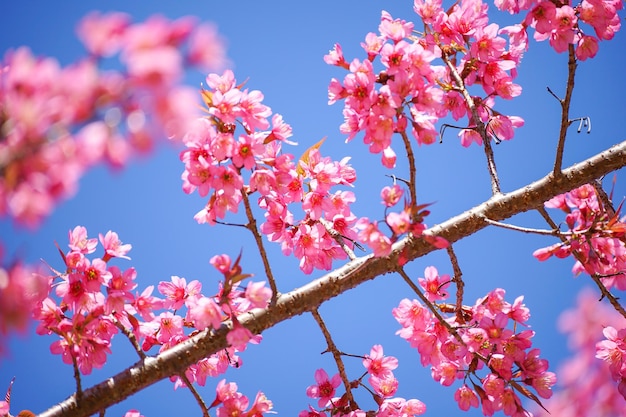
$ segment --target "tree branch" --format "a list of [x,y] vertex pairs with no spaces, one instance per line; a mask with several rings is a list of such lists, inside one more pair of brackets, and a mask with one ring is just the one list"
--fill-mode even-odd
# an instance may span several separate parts
[[335,344],[330,333],[316,307],[311,312],[314,318],[321,330],[327,343],[327,348],[325,352],[329,352],[332,354],[335,361],[346,392],[346,398],[350,408],[354,407],[358,408],[355,403],[351,388],[350,381],[347,375],[343,361],[341,357],[341,353]]
[[[412,150],[411,142],[408,137],[405,131],[401,131],[400,134],[402,138],[404,144],[408,162],[409,162],[409,173],[410,177],[409,184],[409,188],[411,199],[411,207],[417,206],[416,177],[416,167],[414,154]],[[417,213],[413,211],[412,217],[414,221]]]
[[[483,203],[425,231],[425,235],[440,236],[452,243],[471,235],[488,226],[484,218],[500,221],[526,211],[541,207],[544,202],[555,196],[571,190],[618,169],[626,166],[626,140],[565,170],[557,177],[551,174],[522,188],[506,194],[496,194]],[[74,395],[42,413],[41,417],[66,416],[89,416],[104,408],[120,402],[131,395],[169,376],[178,374],[199,360],[227,347],[226,335],[232,326],[229,321],[216,331],[205,330],[155,357],[149,357],[139,361],[124,371],[84,391],[79,403]],[[401,256],[408,261],[421,257],[438,249],[419,237],[407,237],[393,244],[392,254],[385,258],[376,258],[371,255],[361,257],[295,290],[279,296],[275,305],[265,309],[256,309],[239,317],[239,322],[255,334],[259,333],[283,321],[312,310],[328,300],[367,281],[396,270]]]
[[568,50],[569,59],[568,60],[568,77],[566,87],[566,94],[564,99],[558,99],[558,97],[548,89],[560,102],[562,109],[560,130],[553,172],[556,177],[561,171],[565,142],[567,134],[567,130],[571,123],[569,119],[569,110],[573,92],[576,69],[577,65],[576,61],[574,45],[570,44]]
[[278,295],[278,290],[267,255],[267,253],[264,247],[262,238],[258,230],[256,220],[252,211],[247,193],[242,189],[242,196],[246,213],[248,219],[248,223],[245,227],[250,230],[253,235],[263,263],[265,272],[272,292],[271,301],[271,305],[275,305]]
[[462,272],[459,265],[458,260],[451,244],[447,249],[448,254],[453,268],[454,274],[452,280],[456,286],[456,294],[455,313],[457,320],[457,322],[462,323],[465,321],[463,317],[463,305],[464,283],[462,277]]
[[179,374],[179,376],[184,382],[186,386],[190,391],[194,397],[200,408],[201,408],[203,417],[209,417],[209,413],[208,408],[205,402],[202,397],[187,376],[184,371]]

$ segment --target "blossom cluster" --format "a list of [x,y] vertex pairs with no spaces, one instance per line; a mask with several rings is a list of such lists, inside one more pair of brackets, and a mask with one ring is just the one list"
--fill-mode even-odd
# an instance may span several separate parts
[[129,16],[121,13],[100,14],[95,12],[83,18],[76,30],[89,56],[63,68],[54,58],[37,57],[26,47],[8,51],[0,65],[0,216],[9,216],[20,224],[35,227],[52,211],[57,201],[75,193],[80,176],[95,163],[105,162],[114,167],[122,167],[133,153],[148,152],[159,137],[182,135],[196,114],[194,89],[180,85],[185,68],[196,67],[205,70],[221,67],[225,62],[223,42],[212,25],[198,23],[191,17],[171,21],[158,15],[140,23],[132,23]]
[[[533,256],[542,261],[554,256],[562,259],[572,255],[576,260],[573,270],[575,274],[585,273],[598,278],[606,290],[616,289],[620,291],[626,290],[626,244],[624,240],[626,233],[626,219],[620,217],[619,209],[615,213],[599,198],[595,188],[589,183],[567,193],[559,195],[545,203],[545,207],[559,209],[566,213],[564,222],[569,230],[562,233],[562,242],[535,251]],[[613,378],[618,382],[618,390],[626,399],[626,325],[622,323],[620,328],[608,325],[602,331],[606,339],[598,344],[596,357],[607,362]],[[599,333],[599,329],[595,329],[595,334]]]
[[[552,48],[559,53],[566,51],[570,45],[574,46],[576,59],[583,60],[592,58],[597,54],[599,47],[599,41],[612,39],[621,26],[620,18],[617,13],[623,8],[623,2],[618,0],[584,0],[574,7],[570,1],[526,0],[496,0],[495,4],[499,9],[508,11],[512,14],[517,14],[524,10],[529,10],[519,28],[526,35],[527,28],[531,27],[535,30],[534,39],[538,41],[548,40]],[[591,26],[595,36],[583,27],[582,23]]]
[[[25,264],[19,260],[8,263],[6,267],[0,264],[0,356],[6,353],[4,349],[9,344],[4,341],[13,331],[24,332],[29,328],[30,312],[33,305],[45,298],[49,290],[49,279],[39,269]],[[0,247],[0,262],[4,261],[1,246]]]
[[[406,199],[403,206],[400,211],[388,211],[399,203],[406,191],[396,183],[391,186],[385,186],[381,191],[381,197],[382,203],[385,207],[384,214],[384,223],[392,233],[389,237],[382,231],[377,220],[372,221],[365,217],[359,219],[356,225],[359,231],[357,236],[361,242],[366,244],[372,249],[375,256],[386,256],[390,254],[392,249],[392,244],[399,238],[406,234],[411,234],[414,236],[422,236],[422,232],[426,229],[426,224],[422,221],[430,213],[425,209],[426,205],[418,206],[413,206]],[[445,248],[448,243],[445,239],[437,237],[428,237],[430,243],[439,248]]]
[[[292,136],[292,130],[279,114],[272,114],[271,109],[262,103],[263,96],[260,91],[247,89],[237,84],[232,71],[228,70],[221,75],[211,74],[206,78],[208,89],[203,91],[203,97],[208,109],[209,116],[197,120],[183,139],[186,148],[180,156],[185,165],[183,176],[183,189],[187,194],[197,191],[200,196],[209,198],[207,204],[194,218],[200,223],[217,224],[229,213],[237,213],[243,203],[251,195],[258,192],[258,205],[264,212],[265,221],[259,229],[270,241],[280,243],[284,255],[294,254],[300,261],[300,268],[307,274],[315,269],[331,269],[333,259],[346,259],[346,253],[337,240],[342,240],[351,248],[356,238],[356,217],[349,208],[356,198],[351,191],[335,188],[339,186],[351,186],[356,179],[355,170],[348,164],[349,158],[336,161],[320,153],[321,142],[311,147],[298,160],[291,154],[281,152],[283,143],[294,144],[287,139]],[[297,205],[305,215],[299,221],[293,214],[292,204]]]
[[484,415],[491,415],[501,410],[505,415],[519,417],[531,415],[523,408],[519,393],[539,403],[538,397],[530,392],[530,388],[534,389],[539,397],[546,399],[552,395],[552,387],[556,381],[556,375],[548,370],[548,361],[541,358],[539,349],[532,347],[533,330],[526,328],[530,313],[523,303],[523,296],[518,297],[512,304],[506,301],[504,289],[496,289],[476,301],[473,306],[463,306],[459,310],[454,304],[438,303],[434,300],[444,301],[447,296],[444,286],[450,281],[444,276],[439,276],[435,268],[431,267],[426,271],[426,277],[420,283],[432,307],[438,310],[437,315],[427,306],[416,300],[403,299],[392,313],[402,327],[397,333],[417,349],[423,366],[430,366],[433,379],[446,387],[461,379],[464,383],[456,391],[454,397],[460,409],[465,411],[480,406]]
[[[514,128],[524,125],[523,120],[516,116],[506,116],[493,109],[496,97],[510,99],[521,94],[521,87],[513,82],[517,67],[526,48],[526,40],[512,27],[500,29],[496,24],[488,24],[487,5],[480,0],[459,2],[445,12],[440,2],[415,2],[415,10],[427,26],[423,36],[417,37],[412,22],[394,18],[386,11],[382,12],[378,33],[368,33],[362,45],[367,58],[347,60],[339,43],[324,58],[325,62],[349,71],[341,81],[333,77],[328,90],[329,104],[344,101],[344,123],[339,127],[349,141],[363,131],[363,140],[371,153],[381,154],[381,164],[390,169],[396,166],[398,146],[404,147],[406,155],[412,154],[410,136],[416,140],[418,145],[428,145],[436,142],[439,135],[436,125],[440,120],[449,115],[456,120],[467,118],[467,124],[459,133],[462,145],[467,146],[474,142],[482,144],[484,140],[510,140],[514,135]],[[381,232],[377,221],[360,220],[358,226],[361,230],[359,237],[371,247],[377,256],[388,255],[394,238],[404,233],[420,235],[425,226],[422,222],[424,216],[418,203],[409,199],[401,212],[387,214],[385,221],[393,233],[390,239]],[[468,90],[472,85],[482,89],[481,95],[470,96]],[[400,145],[392,143],[395,134],[402,138]],[[487,135],[481,135],[478,123],[482,123]],[[435,242],[436,247],[444,247],[446,242]],[[380,192],[389,196],[388,186]],[[384,201],[387,208],[396,204]],[[508,46],[506,39],[499,35],[508,35]],[[437,60],[446,65],[435,65]]]
[[232,416],[251,417],[261,417],[270,411],[273,407],[272,403],[261,391],[257,394],[253,403],[248,410],[249,403],[249,399],[244,395],[238,392],[238,386],[234,383],[228,383],[223,379],[217,384],[216,391],[216,397],[210,407],[218,407],[216,411],[217,417],[228,417]]
[[594,186],[587,184],[569,192],[557,196],[545,203],[545,207],[559,209],[565,213],[565,224],[569,230],[563,232],[564,241],[536,250],[533,254],[538,260],[542,261],[554,256],[561,258],[573,256],[577,259],[572,271],[576,274],[585,273],[599,276],[607,289],[615,288],[622,291],[626,290],[626,276],[623,272],[626,268],[626,245],[623,240],[626,235],[626,220],[619,218],[619,212],[611,215],[608,210],[598,198]]
[[[188,339],[191,334],[208,328],[218,329],[226,319],[232,319],[233,327],[227,334],[228,348],[206,357],[187,369],[185,375],[189,381],[204,386],[208,377],[215,377],[225,372],[229,366],[239,366],[241,361],[237,354],[246,348],[247,343],[258,343],[261,336],[255,336],[237,321],[237,316],[254,308],[267,307],[272,291],[261,282],[249,282],[241,288],[241,281],[250,275],[242,274],[238,259],[233,262],[226,254],[213,257],[210,262],[224,277],[218,293],[212,296],[202,294],[202,285],[197,279],[189,282],[184,278],[172,276],[170,281],[161,281],[157,287],[161,297],[153,296],[154,286],[149,286],[140,293],[136,292],[136,271],[132,267],[125,270],[111,263],[113,259],[127,259],[131,245],[122,243],[115,232],[109,232],[98,239],[88,237],[86,228],[78,226],[69,233],[69,252],[62,254],[66,269],[49,278],[48,295],[33,308],[33,315],[37,322],[37,334],[55,334],[60,337],[50,346],[51,353],[62,355],[64,363],[75,364],[82,374],[90,374],[93,369],[102,367],[111,351],[113,337],[121,331],[131,340],[140,355],[156,346],[160,352]],[[90,258],[100,242],[105,252],[101,257]],[[186,385],[179,376],[172,378],[176,387]]]
[[537,408],[533,412],[538,416],[544,417],[555,416],[588,417],[612,417],[624,415],[626,401],[621,393],[616,389],[611,369],[607,362],[596,360],[595,355],[601,352],[608,353],[611,347],[602,341],[604,328],[626,328],[626,319],[608,304],[599,302],[596,292],[590,288],[585,288],[579,295],[575,306],[563,312],[558,319],[559,330],[567,335],[568,345],[573,354],[561,363],[557,371],[559,378],[559,389],[544,404],[548,411]]
[[416,399],[406,399],[394,396],[398,388],[398,382],[392,371],[398,367],[398,362],[396,358],[391,356],[384,356],[382,345],[374,345],[369,354],[363,357],[362,363],[367,372],[357,380],[351,382],[351,389],[363,384],[362,380],[367,374],[371,393],[378,408],[367,413],[349,402],[347,394],[336,397],[336,391],[341,383],[340,374],[335,374],[331,379],[323,368],[315,371],[316,384],[308,387],[306,391],[308,397],[318,400],[319,411],[310,405],[308,410],[304,410],[299,413],[299,417],[325,417],[328,411],[332,417],[364,417],[368,415],[374,415],[378,417],[409,417],[424,414],[427,407],[420,401]]
[[596,346],[597,352],[596,357],[607,362],[612,378],[618,382],[618,391],[626,400],[626,327],[617,330],[616,327],[608,326],[604,328],[603,333],[606,339],[600,342]]
[[[462,144],[467,147],[473,142],[481,144],[483,139],[477,130],[476,121],[469,103],[463,96],[467,86],[480,85],[485,95],[472,97],[479,120],[487,125],[489,134],[497,140],[507,140],[513,138],[513,128],[524,124],[520,117],[502,115],[493,109],[496,97],[510,99],[521,94],[521,87],[513,82],[516,75],[516,69],[527,46],[526,38],[518,35],[519,30],[514,27],[500,28],[495,24],[489,24],[486,4],[479,0],[467,0],[456,4],[445,12],[440,1],[427,2],[415,1],[415,10],[427,27],[422,37],[416,37],[413,23],[398,19],[383,11],[378,34],[368,33],[362,46],[367,54],[367,59],[347,61],[339,44],[324,57],[326,62],[349,70],[343,81],[332,79],[329,89],[329,104],[344,100],[344,123],[340,129],[351,140],[359,132],[364,131],[363,139],[372,153],[382,153],[382,164],[389,168],[395,167],[396,153],[392,147],[392,134],[410,132],[419,145],[435,143],[439,134],[434,124],[449,114],[456,120],[468,117],[467,128],[462,129],[460,135]],[[435,65],[436,59],[442,59],[446,65]],[[509,43],[503,38],[501,34],[508,35]],[[381,70],[374,68],[379,61]]]

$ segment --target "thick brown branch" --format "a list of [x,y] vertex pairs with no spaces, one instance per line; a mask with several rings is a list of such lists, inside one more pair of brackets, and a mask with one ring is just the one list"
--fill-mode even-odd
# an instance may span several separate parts
[[[618,169],[626,166],[626,141],[567,169],[557,179],[551,174],[522,188],[506,194],[497,194],[485,202],[425,231],[427,235],[443,237],[452,243],[471,235],[488,226],[484,218],[500,221],[522,212],[541,207],[544,202],[553,197],[573,189]],[[227,347],[226,336],[231,324],[226,324],[216,331],[204,331],[164,352],[157,357],[149,357],[138,362],[124,371],[105,381],[84,391],[82,400],[78,404],[74,395],[40,415],[44,417],[61,416],[89,416],[104,408],[120,402],[131,395],[165,378],[179,373],[200,359]],[[396,270],[400,254],[410,262],[437,249],[420,237],[407,237],[395,243],[391,255],[385,258],[375,258],[371,255],[359,258],[293,291],[279,296],[275,305],[265,309],[256,309],[239,317],[240,323],[257,334],[283,321],[312,310],[328,300],[367,281]]]

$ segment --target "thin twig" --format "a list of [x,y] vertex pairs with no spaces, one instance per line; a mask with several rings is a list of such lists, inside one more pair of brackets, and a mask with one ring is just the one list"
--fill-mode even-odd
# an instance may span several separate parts
[[598,179],[590,183],[595,189],[598,199],[602,202],[602,206],[609,216],[610,219],[615,216],[616,212],[612,202],[610,198],[607,194],[602,186],[602,179]]
[[[490,139],[487,133],[486,128],[483,129],[485,133],[481,133],[483,140],[484,149],[487,160],[488,170],[490,174],[492,186],[492,194],[497,194],[501,192],[501,190],[495,162],[495,158],[491,144]],[[482,128],[479,128],[479,132],[481,132]]]
[[215,223],[218,224],[222,225],[229,226],[239,227],[248,228],[248,225],[245,224],[235,223],[226,222],[218,220],[215,220]]
[[62,338],[67,342],[73,367],[74,377],[76,384],[76,390],[75,395],[76,401],[79,405],[83,397],[83,394],[81,381],[80,370],[78,366],[77,359],[72,348],[74,344],[70,338],[68,338],[66,334],[55,328],[48,327],[48,329]]
[[548,225],[554,229],[558,229],[558,225],[554,222],[545,208],[545,207],[542,206],[537,208],[537,210],[548,224]]
[[[409,164],[409,188],[411,199],[411,207],[415,207],[417,204],[416,181],[416,167],[414,154],[412,150],[411,142],[408,137],[405,131],[401,131],[400,134],[403,140],[405,148],[406,154]],[[412,213],[412,216],[416,216],[418,213]]]
[[337,348],[317,308],[313,308],[311,312],[318,325],[321,329],[327,343],[327,351],[332,353],[335,361],[346,392],[346,398],[351,407],[357,407],[352,394],[350,382],[347,376],[344,364],[341,357],[342,353]]
[[552,95],[556,97],[561,105],[561,120],[559,138],[557,147],[553,172],[554,176],[558,176],[561,175],[562,164],[565,142],[567,134],[567,130],[570,125],[569,114],[569,110],[571,102],[574,85],[576,69],[577,65],[576,61],[574,45],[570,44],[568,48],[568,77],[566,85],[566,91],[564,99],[559,99],[552,91],[548,89]]
[[203,417],[209,417],[209,413],[208,408],[205,402],[184,372],[183,372],[178,375],[184,382],[186,386],[191,392],[201,409]]
[[278,290],[271,268],[261,235],[259,233],[254,215],[253,215],[248,196],[245,190],[241,190],[246,213],[248,219],[248,223],[246,226],[253,234],[257,247],[263,263],[265,272],[269,282],[272,293],[270,305],[275,305],[278,297]]
[[410,186],[410,182],[405,179],[395,176],[397,175],[390,174],[392,175],[386,174],[385,176],[392,178],[394,186],[398,180],[404,183],[408,186]]
[[567,232],[562,232],[558,229],[554,230],[550,230],[530,228],[519,226],[513,225],[506,223],[495,221],[484,217],[484,221],[492,225],[503,228],[507,229],[521,232],[534,234],[556,236],[561,236],[570,235],[573,233]]
[[465,86],[464,82],[453,63],[443,53],[442,58],[446,64],[458,88],[458,90],[462,95],[471,113],[473,122],[476,126],[475,129],[479,134],[483,140],[484,150],[487,160],[487,168],[491,178],[492,194],[495,195],[501,193],[500,185],[496,167],[494,154],[491,145],[489,136],[485,125],[480,118],[474,101]]
[[131,332],[116,319],[118,318],[114,318],[113,322],[116,327],[126,336],[141,359],[145,359],[146,355],[145,354],[139,345],[134,333]]
[[451,261],[454,273],[453,279],[452,279],[455,284],[457,289],[456,294],[456,298],[455,311],[457,322],[462,323],[466,322],[463,316],[463,304],[464,282],[462,279],[462,272],[459,265],[458,260],[451,244],[447,248],[447,252]]
[[445,131],[448,127],[461,130],[469,129],[466,127],[458,126],[445,123],[441,125],[440,132],[440,144],[443,143],[443,136]]
[[[626,309],[620,304],[618,300],[606,287],[598,275],[594,273],[590,275],[595,284],[597,285],[602,295],[600,299],[607,298],[609,302],[614,308],[617,311],[626,319]],[[575,252],[573,252],[574,256],[578,259],[579,255]]]
[[74,373],[74,377],[76,382],[76,399],[79,404],[82,400],[83,394],[81,380],[79,367],[78,366],[77,360],[74,354],[71,354],[72,361]]

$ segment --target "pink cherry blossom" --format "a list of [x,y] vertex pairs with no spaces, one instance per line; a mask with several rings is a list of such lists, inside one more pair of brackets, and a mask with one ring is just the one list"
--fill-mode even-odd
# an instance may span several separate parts
[[418,278],[418,281],[421,287],[425,290],[425,294],[429,301],[443,300],[449,297],[449,293],[445,290],[450,286],[451,280],[449,275],[445,275],[439,276],[437,269],[433,266],[429,266],[424,270],[425,278]]
[[253,403],[251,406],[250,410],[247,411],[246,415],[250,417],[262,417],[266,413],[270,412],[273,408],[273,404],[262,392],[258,392]]
[[315,380],[317,384],[309,386],[306,390],[307,397],[318,399],[318,407],[326,407],[331,401],[335,394],[336,389],[341,383],[341,379],[338,373],[333,376],[330,380],[325,370],[321,369],[315,370]]
[[130,259],[126,254],[132,249],[132,245],[128,244],[124,244],[123,245],[116,232],[108,231],[104,237],[101,233],[99,236],[101,244],[103,245],[106,252],[104,259],[106,260],[115,257],[126,259]]
[[392,187],[388,186],[384,187],[381,191],[381,196],[383,203],[386,207],[391,207],[398,203],[404,194],[404,191],[399,185],[395,184]]
[[333,49],[329,51],[329,53],[324,56],[324,61],[328,64],[342,67],[347,68],[348,64],[345,60],[341,46],[339,44],[335,44]]
[[386,376],[380,377],[372,375],[368,378],[368,381],[372,387],[375,393],[379,395],[384,398],[389,398],[393,396],[397,392],[398,386],[398,380],[391,374],[387,374]]
[[386,377],[398,366],[398,362],[395,357],[385,356],[383,354],[383,347],[380,345],[373,346],[369,355],[367,355],[363,361],[363,365],[367,370],[370,375],[378,377]]
[[386,223],[390,226],[393,231],[395,235],[401,235],[410,231],[412,222],[410,215],[407,210],[404,210],[399,213],[393,212],[389,213],[386,218]]
[[394,20],[388,12],[384,11],[382,13],[381,22],[379,26],[379,30],[382,36],[397,42],[409,36],[413,29],[413,23],[398,19]]
[[252,282],[247,285],[245,292],[245,296],[248,301],[250,301],[251,305],[256,308],[266,308],[271,298],[271,289],[267,287],[265,281],[260,282]]
[[176,276],[171,276],[171,282],[165,282],[163,281],[159,283],[158,288],[159,292],[165,296],[164,305],[166,308],[170,308],[176,310],[182,307],[188,297],[196,295],[200,293],[202,285],[199,281],[193,280],[188,285],[186,279]]
[[203,296],[193,301],[189,305],[189,311],[188,315],[196,328],[201,330],[210,327],[217,329],[221,326],[223,315],[217,303],[212,298]]
[[188,62],[195,66],[202,68],[204,70],[214,70],[222,68],[228,63],[224,46],[224,41],[213,24],[199,24],[190,35],[189,39]]
[[85,227],[81,226],[77,226],[69,232],[69,246],[71,250],[80,252],[84,254],[89,254],[94,252],[97,245],[98,240],[94,238],[88,239],[87,236],[87,231]]
[[235,320],[233,329],[228,332],[227,337],[228,344],[233,347],[239,351],[245,350],[246,346],[249,341],[254,341],[254,335],[248,329],[243,326],[237,321]]
[[586,59],[595,57],[599,49],[598,42],[596,38],[591,36],[584,35],[579,38],[577,45],[576,52],[576,58],[582,61],[586,60]]
[[478,397],[475,392],[466,385],[464,385],[456,390],[454,397],[458,404],[460,409],[464,411],[468,411],[472,407],[479,408],[479,401]]
[[388,237],[381,233],[376,222],[370,222],[366,217],[357,221],[357,227],[361,229],[359,235],[359,239],[373,249],[374,255],[379,257],[386,256],[391,252],[391,242]]
[[621,384],[623,384],[626,377],[626,328],[619,329],[609,326],[604,328],[603,333],[606,339],[596,344],[596,357],[607,362],[613,378]]
[[157,297],[151,295],[155,287],[151,285],[145,288],[140,295],[137,295],[134,299],[133,304],[132,304],[136,312],[146,321],[151,321],[155,318],[154,311],[163,308],[163,301]]

